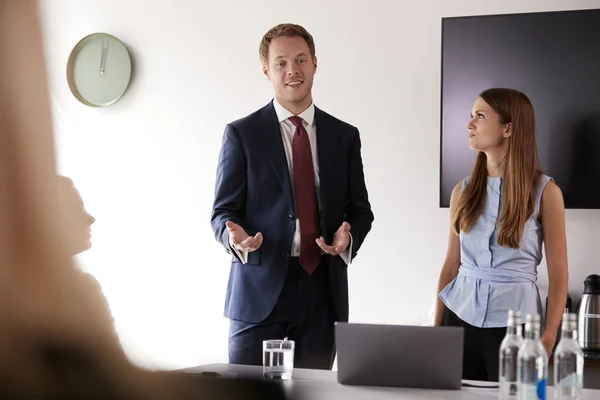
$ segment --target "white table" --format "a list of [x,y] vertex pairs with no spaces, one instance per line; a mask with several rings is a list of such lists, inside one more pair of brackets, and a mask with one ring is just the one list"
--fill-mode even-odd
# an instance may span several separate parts
[[[294,369],[293,380],[283,382],[286,392],[295,399],[304,399],[317,400],[321,399],[334,400],[381,400],[424,399],[455,400],[462,399],[466,400],[491,399],[498,399],[498,389],[464,387],[460,390],[439,390],[400,388],[353,386],[340,385],[337,381],[337,371],[332,371],[301,369]],[[262,378],[262,367],[254,366],[223,364],[212,364],[184,369],[183,372],[216,372],[227,378]],[[600,390],[585,389],[583,399],[590,400],[600,399]],[[553,400],[553,387],[548,387],[547,400]],[[486,384],[485,382],[464,381],[469,383]]]

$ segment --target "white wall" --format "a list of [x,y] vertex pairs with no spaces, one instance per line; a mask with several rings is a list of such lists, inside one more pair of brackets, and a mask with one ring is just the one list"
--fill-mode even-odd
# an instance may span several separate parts
[[[224,125],[266,104],[272,98],[271,84],[263,77],[257,53],[259,39],[272,26],[283,21],[303,24],[315,37],[319,64],[314,91],[316,105],[361,128],[365,171],[375,217],[374,227],[350,271],[351,321],[428,324],[440,267],[445,254],[448,226],[448,210],[438,208],[440,59],[440,17],[445,16],[488,14],[600,7],[599,0],[410,1],[354,0],[353,8],[344,0],[307,0],[303,2],[252,0],[205,1],[189,0],[41,0],[54,111],[60,172],[72,177],[97,221],[93,229],[94,248],[80,257],[83,265],[98,277],[110,302],[124,346],[134,362],[150,367],[173,368],[227,360],[227,321],[222,314],[229,259],[214,239],[209,223],[217,158]],[[70,93],[65,78],[65,65],[71,49],[85,35],[99,31],[113,34],[125,41],[135,56],[135,81],[121,102],[107,109],[92,109],[79,104]],[[578,296],[586,275],[598,270],[594,249],[600,241],[600,210],[567,210],[571,295]],[[544,263],[539,282],[544,292],[547,285]]]

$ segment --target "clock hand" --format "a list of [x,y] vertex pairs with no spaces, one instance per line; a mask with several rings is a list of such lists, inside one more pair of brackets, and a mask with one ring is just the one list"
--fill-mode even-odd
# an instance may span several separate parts
[[103,74],[105,69],[106,59],[107,54],[108,50],[108,42],[105,40],[104,40],[102,45],[102,49],[100,65],[100,71],[99,69],[100,74]]

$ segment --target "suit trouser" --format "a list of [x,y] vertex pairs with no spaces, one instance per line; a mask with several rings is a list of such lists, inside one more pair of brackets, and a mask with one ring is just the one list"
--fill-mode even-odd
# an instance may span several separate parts
[[334,330],[335,314],[332,300],[327,259],[323,256],[321,262],[312,275],[308,275],[300,265],[298,257],[292,257],[289,262],[287,276],[278,300],[272,311],[264,321],[257,323],[252,323],[231,319],[229,338],[229,363],[235,364],[262,365],[262,340],[288,338],[295,341],[295,351],[294,364],[296,368],[331,369],[335,357]]

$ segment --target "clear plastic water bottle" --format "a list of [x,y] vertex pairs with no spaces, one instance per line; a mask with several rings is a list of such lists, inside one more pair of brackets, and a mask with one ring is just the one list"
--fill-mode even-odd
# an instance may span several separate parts
[[564,313],[562,323],[562,335],[554,353],[554,391],[556,400],[573,400],[582,398],[583,380],[583,372],[584,362],[582,350],[577,340],[577,318],[576,314],[570,313]]
[[546,394],[548,371],[548,356],[546,351],[540,340],[540,318],[539,314],[527,314],[525,324],[525,331],[523,343],[518,353],[518,399],[523,400],[546,400]]
[[508,315],[506,335],[501,343],[499,353],[499,383],[500,399],[511,399],[516,398],[518,392],[517,377],[518,352],[523,342],[521,313],[517,310],[509,310]]

